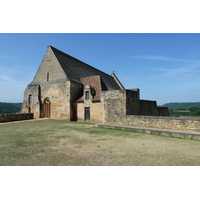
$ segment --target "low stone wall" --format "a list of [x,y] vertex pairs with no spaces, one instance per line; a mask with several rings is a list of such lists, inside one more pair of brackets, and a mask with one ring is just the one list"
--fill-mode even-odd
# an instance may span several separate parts
[[163,129],[180,130],[185,131],[200,132],[200,117],[170,117],[152,116],[148,116],[128,115],[115,115],[110,119],[109,123],[134,126],[139,127],[143,127],[156,128]]
[[22,113],[18,114],[4,114],[0,115],[0,123],[3,122],[17,121],[22,120],[26,120],[33,119],[33,113],[25,113],[21,114]]

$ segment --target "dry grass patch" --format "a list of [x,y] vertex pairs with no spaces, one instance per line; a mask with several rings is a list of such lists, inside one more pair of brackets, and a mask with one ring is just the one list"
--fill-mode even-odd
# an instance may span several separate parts
[[196,140],[182,139],[146,134],[138,133],[130,131],[95,127],[95,124],[88,123],[70,122],[49,119],[49,120],[30,121],[0,125],[0,164],[5,166],[9,165],[42,166],[58,165],[67,166],[83,166],[87,165],[94,166],[127,165],[134,166],[139,165],[155,166],[165,165],[163,166],[179,165],[200,165],[200,141]]

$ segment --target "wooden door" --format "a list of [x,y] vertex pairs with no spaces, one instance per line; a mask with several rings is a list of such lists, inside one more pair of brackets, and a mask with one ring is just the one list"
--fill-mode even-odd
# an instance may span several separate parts
[[85,121],[89,121],[90,119],[90,107],[85,107]]
[[45,99],[43,105],[43,117],[46,118],[50,118],[51,116],[51,103],[49,99]]

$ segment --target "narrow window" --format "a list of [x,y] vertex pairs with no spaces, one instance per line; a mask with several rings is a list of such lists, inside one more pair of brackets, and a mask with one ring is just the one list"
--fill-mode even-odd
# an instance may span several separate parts
[[28,105],[32,105],[32,94],[30,94],[28,98]]
[[49,80],[49,72],[47,72],[47,83]]
[[88,100],[89,98],[89,91],[86,91],[85,94],[85,100]]

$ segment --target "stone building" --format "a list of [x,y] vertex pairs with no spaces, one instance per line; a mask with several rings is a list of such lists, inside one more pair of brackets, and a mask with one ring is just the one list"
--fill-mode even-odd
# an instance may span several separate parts
[[22,113],[34,113],[34,118],[40,118],[44,117],[49,118],[71,120],[89,120],[99,122],[105,122],[114,115],[138,115],[161,116],[167,116],[168,112],[167,108],[157,107],[156,101],[140,100],[139,89],[126,90],[115,74],[109,75],[75,58],[51,46],[49,46],[45,55],[33,80],[27,87],[24,93],[24,99],[22,107]]

